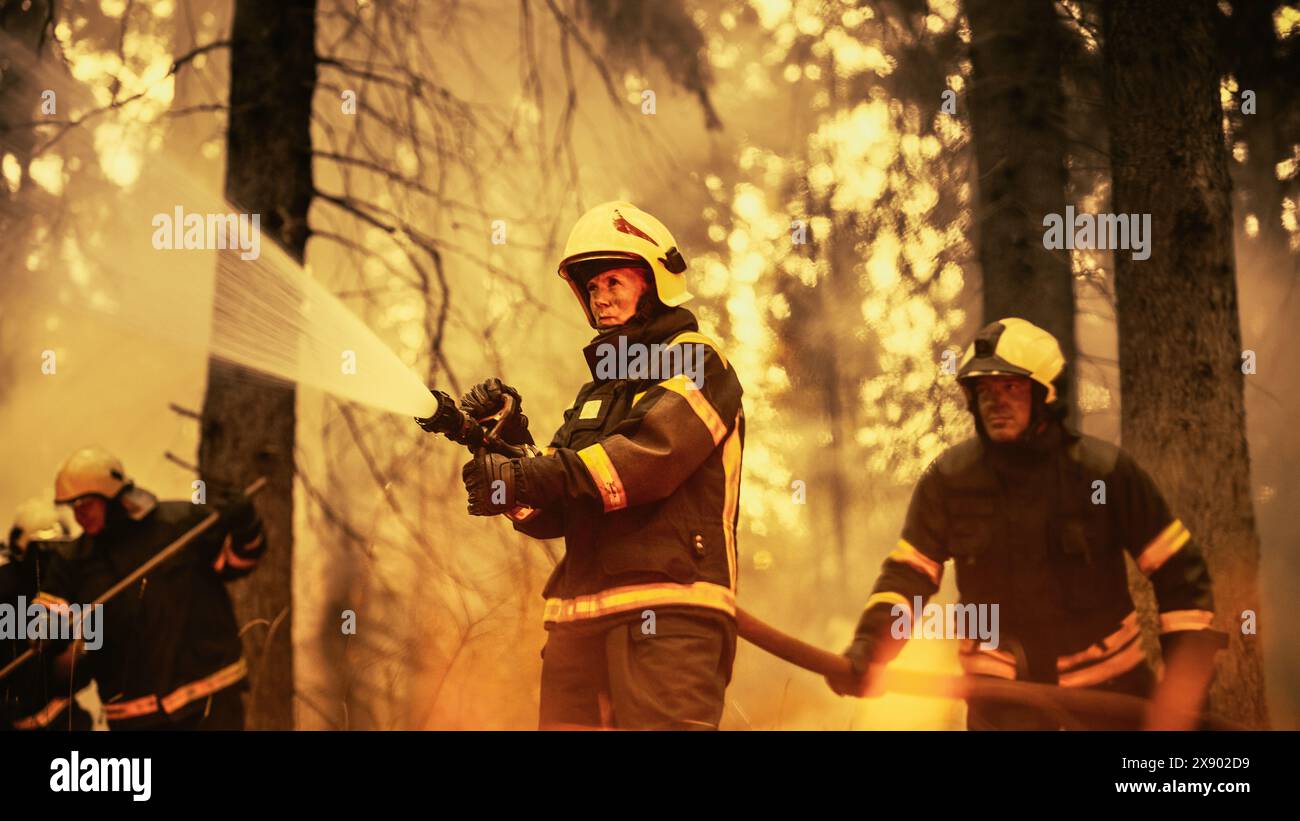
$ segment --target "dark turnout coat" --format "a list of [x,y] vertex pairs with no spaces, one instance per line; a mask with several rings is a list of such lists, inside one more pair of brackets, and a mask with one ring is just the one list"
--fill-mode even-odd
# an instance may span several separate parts
[[[91,718],[73,700],[74,687],[59,684],[52,668],[53,654],[41,654],[0,681],[0,729],[33,730],[58,729],[91,729]],[[34,541],[28,545],[23,557],[0,561],[0,605],[12,606],[17,619],[24,620],[32,613],[31,606],[37,599],[40,586],[56,556],[67,553],[72,545],[67,541]],[[27,640],[16,637],[9,640],[0,640],[0,666],[8,664],[27,651],[33,645]]]
[[[242,685],[247,672],[232,604],[224,583],[251,573],[266,549],[260,523],[253,515],[247,524],[235,529],[222,520],[104,607],[102,648],[87,651],[76,663],[96,679],[111,727],[146,726],[185,716],[202,709],[208,696],[227,687]],[[92,601],[214,511],[209,506],[180,501],[149,504],[131,517],[118,511],[98,536],[82,535],[70,560],[52,562],[41,596],[49,607]]]
[[888,661],[902,648],[892,628],[896,616],[909,614],[938,590],[946,561],[954,562],[962,603],[1000,606],[1001,647],[987,650],[972,640],[965,641],[960,659],[967,672],[1010,679],[1024,678],[1067,686],[1093,686],[1119,677],[1144,662],[1137,619],[1127,582],[1126,553],[1151,581],[1158,603],[1162,645],[1191,636],[1219,641],[1223,635],[1210,629],[1214,615],[1210,577],[1197,545],[1182,522],[1172,514],[1153,480],[1124,451],[1099,439],[1072,434],[1054,423],[1032,446],[1005,448],[975,437],[946,451],[924,472],[915,489],[899,541],[886,560],[862,616],[849,655],[859,667],[869,661]]
[[[734,618],[737,575],[736,536],[744,430],[740,383],[720,348],[699,333],[695,317],[685,309],[675,308],[598,336],[584,351],[594,379],[583,386],[543,455],[523,460],[519,497],[536,508],[527,518],[514,515],[516,529],[538,538],[565,538],[565,554],[545,587],[545,620],[549,626],[640,615],[646,610],[687,609]],[[690,346],[690,355],[700,354],[691,373],[626,371],[610,375],[605,356],[638,343],[660,353],[677,346]]]

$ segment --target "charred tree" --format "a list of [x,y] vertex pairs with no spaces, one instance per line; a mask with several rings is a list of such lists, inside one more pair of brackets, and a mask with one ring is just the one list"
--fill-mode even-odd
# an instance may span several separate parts
[[[294,727],[294,685],[291,628],[294,476],[295,472],[295,387],[258,379],[246,370],[215,359],[210,361],[203,411],[199,461],[200,475],[214,488],[239,487],[261,474],[270,484],[256,501],[268,541],[268,552],[255,573],[231,587],[237,614],[244,628],[245,653],[250,663],[252,687],[247,726],[251,729],[286,729]],[[313,189],[309,124],[317,67],[315,48],[315,0],[287,0],[277,3],[236,0],[232,30],[226,193],[233,206],[246,212],[260,214],[264,232],[301,263],[308,235],[307,216]],[[216,311],[223,310],[222,272],[218,272]]]
[[1214,580],[1218,626],[1231,636],[1229,651],[1221,655],[1210,707],[1222,715],[1259,727],[1268,724],[1259,636],[1242,632],[1243,613],[1258,612],[1259,544],[1251,498],[1230,190],[1213,29],[1214,4],[1209,0],[1113,0],[1103,8],[1104,86],[1109,117],[1114,212],[1152,215],[1151,257],[1139,262],[1126,253],[1115,253],[1123,446],[1150,472],[1205,553]]

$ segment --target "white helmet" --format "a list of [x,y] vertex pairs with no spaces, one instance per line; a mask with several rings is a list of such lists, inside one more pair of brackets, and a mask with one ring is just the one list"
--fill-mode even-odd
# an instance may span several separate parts
[[66,539],[69,534],[69,529],[65,520],[58,510],[46,499],[37,498],[26,501],[18,507],[10,534],[10,549],[16,556],[22,556],[32,541],[48,541]]
[[55,485],[55,504],[69,503],[87,495],[97,495],[109,499],[115,498],[129,483],[121,461],[101,447],[89,447],[77,451],[68,458],[57,475]]

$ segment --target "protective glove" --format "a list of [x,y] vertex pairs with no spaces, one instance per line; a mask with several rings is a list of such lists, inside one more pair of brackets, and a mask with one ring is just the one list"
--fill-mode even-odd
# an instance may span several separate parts
[[866,662],[870,649],[855,644],[843,655],[850,661],[850,672],[843,675],[825,677],[827,684],[837,695],[874,698],[883,694],[880,673],[885,665]]
[[469,416],[476,420],[487,418],[501,409],[504,396],[509,395],[516,401],[516,412],[499,433],[500,439],[511,445],[533,445],[534,441],[528,429],[528,420],[521,410],[521,397],[514,388],[504,384],[500,379],[494,377],[477,384],[460,399],[460,408]]
[[224,508],[220,514],[220,520],[229,532],[240,535],[249,534],[256,530],[259,520],[255,509],[250,499],[240,496]]
[[492,452],[481,452],[463,466],[462,475],[468,497],[468,513],[475,516],[490,516],[506,512],[519,504],[516,498],[520,483],[521,468],[517,459],[512,459]]

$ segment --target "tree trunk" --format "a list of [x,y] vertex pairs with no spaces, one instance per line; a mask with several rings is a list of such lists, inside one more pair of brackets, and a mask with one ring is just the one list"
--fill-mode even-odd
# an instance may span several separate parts
[[[258,379],[242,368],[212,359],[203,409],[199,461],[200,473],[210,487],[241,486],[260,474],[270,482],[256,502],[268,540],[268,551],[256,572],[231,587],[239,622],[245,626],[245,653],[250,662],[252,691],[247,726],[251,729],[288,729],[294,727],[291,590],[295,428],[295,387]],[[316,76],[315,37],[315,0],[282,0],[276,3],[236,0],[232,32],[230,110],[227,146],[227,198],[241,211],[260,214],[262,230],[301,263],[308,234],[307,214],[312,194],[310,115]],[[223,299],[219,272],[217,300]]]
[[1268,723],[1259,637],[1242,633],[1243,611],[1258,611],[1259,544],[1251,501],[1229,180],[1213,37],[1211,0],[1114,0],[1104,7],[1104,84],[1110,121],[1114,211],[1152,215],[1151,259],[1138,262],[1122,251],[1115,254],[1123,445],[1150,472],[1205,553],[1214,581],[1218,627],[1232,638],[1228,653],[1221,654],[1210,706],[1219,714],[1259,727]]
[[[976,241],[982,273],[984,322],[1015,315],[1041,326],[1058,338],[1068,363],[1077,363],[1074,325],[1075,305],[1069,251],[1043,248],[1044,215],[1065,213],[1067,176],[1061,60],[1062,37],[1053,0],[968,0],[966,10],[971,30],[972,83],[968,97],[978,179]],[[1070,367],[1068,402],[1075,408],[1077,367]]]

